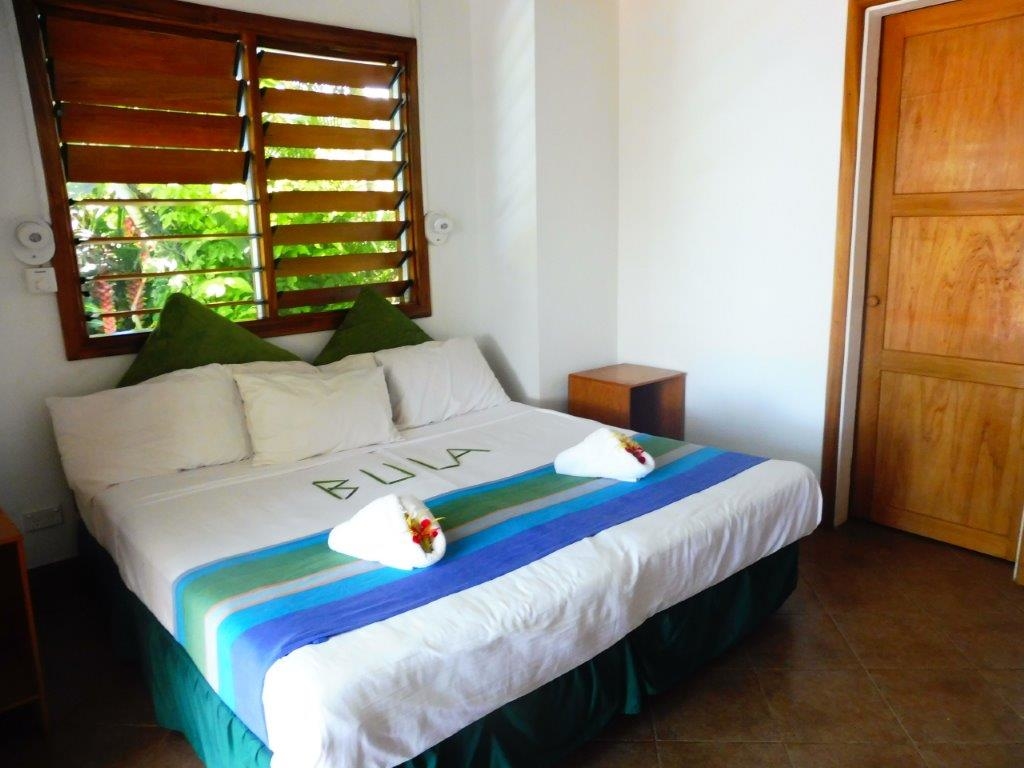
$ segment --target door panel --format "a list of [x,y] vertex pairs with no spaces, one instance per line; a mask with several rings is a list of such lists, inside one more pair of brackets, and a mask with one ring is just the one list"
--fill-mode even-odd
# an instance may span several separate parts
[[1024,493],[1024,42],[1024,0],[963,0],[888,17],[883,22],[866,302],[852,495],[853,514],[1009,559],[1015,557]]
[[1019,133],[1024,123],[1024,102],[1019,95],[1024,76],[1024,50],[1019,43],[1024,35],[1024,17],[1012,17],[976,25],[908,36],[904,50],[896,180],[896,193],[1017,189],[1024,187],[1024,155],[1019,154]]
[[893,218],[885,325],[885,349],[1024,364],[1024,223],[1024,216],[952,216],[948,217],[901,217]]
[[1024,390],[885,371],[882,375],[876,465],[876,498],[884,499],[887,505],[970,528],[988,531],[1009,538],[1016,517],[1014,505],[1024,492],[1024,435],[1022,424]]

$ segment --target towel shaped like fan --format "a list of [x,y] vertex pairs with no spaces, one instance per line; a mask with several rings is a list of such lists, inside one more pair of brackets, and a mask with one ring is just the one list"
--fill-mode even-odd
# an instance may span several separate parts
[[375,500],[356,512],[351,519],[334,527],[328,536],[328,545],[332,550],[365,560],[377,561],[386,566],[404,570],[430,566],[442,558],[446,549],[445,536],[437,520],[420,499],[407,495],[388,494]]
[[648,475],[655,468],[655,460],[635,441],[621,433],[603,426],[578,444],[563,451],[556,456],[554,466],[556,473],[584,477],[596,477],[633,482]]

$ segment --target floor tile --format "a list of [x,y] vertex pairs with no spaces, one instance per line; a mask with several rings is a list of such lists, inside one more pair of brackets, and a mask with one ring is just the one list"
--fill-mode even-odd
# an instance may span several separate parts
[[50,738],[40,756],[43,760],[39,765],[65,768],[72,765],[78,768],[132,768],[150,765],[153,751],[165,738],[167,731],[152,727],[120,726],[107,726],[100,729],[63,729]]
[[989,684],[974,672],[967,670],[884,670],[871,673],[910,736],[918,743],[948,742],[1024,742],[1024,722]]
[[773,719],[759,681],[753,670],[714,669],[705,671],[684,684],[678,690],[653,698],[652,705],[655,732],[658,739],[702,741],[771,741],[779,739],[778,727]]
[[905,744],[852,744],[790,744],[787,748],[793,768],[924,768],[924,763],[914,746]]
[[56,762],[56,756],[51,753],[47,736],[43,730],[36,709],[32,707],[22,707],[2,713],[0,717],[0,753],[5,766],[10,765],[25,768],[48,768]]
[[989,684],[1017,713],[1020,717],[1024,717],[1024,670],[982,670],[982,676]]
[[896,573],[892,569],[880,570],[869,568],[854,569],[819,565],[812,565],[803,570],[804,576],[822,603],[830,610],[870,610],[882,612],[908,612],[917,610],[914,604],[900,591],[894,588]]
[[927,768],[1021,768],[1024,764],[1024,744],[1004,745],[928,745],[920,748]]
[[985,580],[1002,589],[1008,594],[1013,594],[1018,590],[1024,593],[1024,589],[1014,584],[1013,579],[1014,564],[1010,561],[965,550],[962,550],[962,557],[965,563],[965,568],[969,570],[974,578]]
[[934,571],[960,571],[966,566],[963,549],[891,528],[856,521],[847,532],[853,550],[866,553],[875,567],[900,569],[922,567]]
[[658,768],[659,762],[656,742],[590,742],[561,764],[563,768]]
[[805,578],[800,578],[794,591],[777,612],[784,614],[795,613],[819,613],[823,611],[824,607]]
[[186,739],[180,733],[168,732],[163,740],[151,748],[145,755],[144,765],[148,768],[204,768],[203,764]]
[[658,742],[658,748],[661,760],[661,768],[789,768],[790,764],[784,746],[776,743],[718,743],[696,742]]
[[822,525],[812,535],[800,541],[799,552],[801,568],[821,566],[832,567],[837,564],[849,567],[870,567],[872,563],[870,552],[863,548],[854,547],[845,529],[832,529]]
[[634,715],[620,715],[595,738],[599,741],[654,741],[655,737],[652,717],[649,708],[642,712]]
[[709,662],[705,667],[709,669],[744,669],[748,670],[752,668],[750,660],[746,650],[746,640],[741,642]]
[[972,665],[947,637],[942,623],[931,615],[916,613],[881,613],[866,611],[837,612],[832,615],[839,629],[862,664],[869,669],[935,669],[966,668]]
[[800,563],[802,568],[809,565],[824,565],[844,558],[850,553],[850,539],[841,528],[832,528],[826,525],[820,525],[809,537],[800,540]]
[[754,667],[764,669],[859,669],[859,662],[830,616],[822,612],[779,614],[771,616],[754,632],[744,645]]
[[1010,615],[1020,619],[1019,613],[1005,593],[1002,588],[983,578],[976,577],[967,569],[963,571],[945,571],[928,568],[910,568],[899,571],[895,577],[891,589],[907,598],[915,610],[925,612],[939,620],[953,624],[966,626]]
[[1024,615],[1008,615],[991,616],[967,622],[954,622],[947,632],[952,642],[975,666],[986,669],[1024,669]]
[[791,742],[829,743],[834,742],[905,743],[907,737],[865,671],[817,671],[759,670],[758,674],[773,714],[777,718],[784,741]]

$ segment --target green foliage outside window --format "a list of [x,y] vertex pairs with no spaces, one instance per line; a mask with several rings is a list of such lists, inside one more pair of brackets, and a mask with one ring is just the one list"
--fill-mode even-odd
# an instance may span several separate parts
[[[258,218],[248,185],[68,183],[72,219],[90,336],[151,329],[158,314],[139,311],[159,309],[170,292],[180,292],[214,307],[217,312],[237,322],[264,317],[258,248]],[[290,291],[401,280],[402,269],[383,269],[332,274],[277,277],[275,290]],[[273,259],[393,251],[397,244],[391,241],[282,245],[274,248]],[[397,221],[397,211],[286,213],[271,214],[271,225]],[[395,180],[351,181],[272,180],[267,191],[395,191]],[[266,157],[348,160],[394,160],[392,151],[270,147]],[[279,123],[365,128],[389,128],[390,123],[318,116],[269,114],[263,118]],[[305,83],[285,83],[263,79],[260,86],[351,93],[349,89]],[[280,310],[280,315],[345,308],[348,303]],[[387,90],[373,96],[388,97]]]

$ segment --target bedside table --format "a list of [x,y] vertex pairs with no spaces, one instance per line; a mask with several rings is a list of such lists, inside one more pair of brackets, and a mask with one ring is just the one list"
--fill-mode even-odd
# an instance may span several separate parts
[[43,682],[25,560],[22,533],[0,509],[0,713],[25,705],[37,704],[44,728],[48,720],[43,691]]
[[609,425],[676,439],[683,439],[685,372],[628,364],[618,364],[569,374],[568,382],[570,414],[599,421]]

